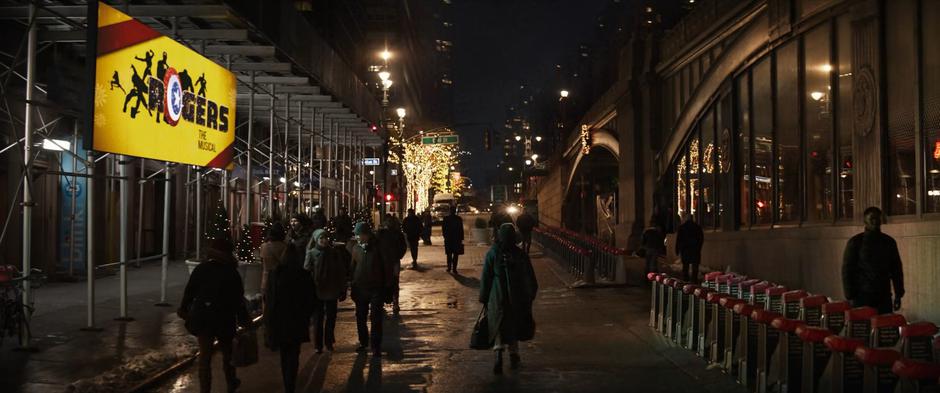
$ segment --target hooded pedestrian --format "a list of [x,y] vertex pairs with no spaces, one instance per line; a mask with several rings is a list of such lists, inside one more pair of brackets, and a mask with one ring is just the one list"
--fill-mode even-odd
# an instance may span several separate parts
[[289,222],[290,226],[290,231],[288,235],[288,239],[291,244],[303,253],[305,252],[305,249],[309,243],[312,231],[310,228],[310,220],[304,213],[296,213],[291,218]]
[[266,240],[262,245],[260,250],[263,272],[262,270],[261,291],[262,294],[266,293],[267,283],[271,272],[279,265],[285,257],[288,244],[285,240],[286,236],[285,230],[283,226],[280,222],[274,222],[269,226]]
[[344,243],[349,241],[353,234],[353,224],[352,219],[349,215],[345,207],[339,207],[339,214],[332,219],[335,232],[334,240]]
[[214,348],[213,344],[217,341],[223,357],[222,366],[227,386],[227,391],[232,392],[238,388],[240,381],[236,376],[235,368],[231,365],[232,355],[232,343],[236,330],[236,325],[248,326],[249,319],[245,303],[242,280],[237,270],[237,262],[233,255],[233,245],[229,239],[213,239],[207,249],[207,260],[194,269],[185,288],[178,314],[186,323],[187,330],[198,338],[199,348],[198,369],[200,392],[207,393],[211,391],[211,363]]
[[422,220],[422,237],[424,245],[428,246],[432,245],[431,237],[432,233],[433,222],[433,218],[429,210],[425,210],[422,214],[421,218]]
[[310,230],[314,231],[318,229],[324,229],[327,225],[328,221],[326,216],[325,216],[323,208],[318,208],[315,212],[311,219]]
[[291,393],[295,391],[299,362],[300,347],[302,343],[309,342],[309,323],[315,300],[313,295],[315,290],[313,280],[299,262],[304,249],[289,244],[285,257],[271,274],[265,297],[264,323],[265,327],[265,344],[269,349],[279,352],[282,377],[285,392]]
[[312,275],[316,290],[316,301],[314,305],[314,342],[317,353],[322,353],[325,344],[326,350],[334,352],[336,318],[338,302],[345,300],[347,295],[347,284],[350,273],[350,255],[344,248],[334,246],[326,230],[318,229],[312,235],[311,245],[306,252],[304,267]]
[[527,211],[524,210],[516,219],[516,224],[521,238],[522,248],[524,252],[529,253],[532,239],[532,232],[538,221]]
[[535,330],[535,323],[532,312],[532,304],[538,292],[538,284],[529,256],[516,245],[516,231],[512,224],[507,223],[500,226],[495,243],[487,253],[481,277],[479,301],[485,305],[488,324],[489,339],[493,343],[496,356],[493,372],[501,375],[503,366],[503,351],[509,349],[511,367],[516,368],[520,365],[521,359],[518,352],[518,342],[533,339]]
[[[381,252],[378,240],[373,231],[366,223],[358,223],[353,232],[357,238],[357,242],[348,244],[352,258],[352,288],[351,295],[356,307],[356,318],[359,343],[356,352],[364,352],[371,349],[373,357],[381,357],[383,318],[384,310],[383,305],[389,294],[390,273]],[[371,323],[371,333],[367,324],[367,318]]]
[[659,272],[658,259],[665,255],[665,235],[655,220],[651,219],[649,228],[645,229],[641,236],[642,251],[646,261],[646,272]]
[[683,268],[683,280],[687,282],[697,282],[701,257],[701,251],[704,240],[704,234],[702,229],[693,219],[691,214],[683,213],[684,222],[678,228],[675,248],[676,254],[680,256]]
[[386,220],[386,225],[376,233],[379,243],[379,247],[391,279],[388,284],[391,295],[391,300],[393,312],[397,316],[400,311],[399,298],[400,280],[401,260],[407,252],[407,245],[405,236],[398,225],[398,220],[391,217]]
[[447,271],[457,273],[457,266],[459,255],[463,254],[463,243],[464,237],[463,222],[462,218],[458,216],[456,206],[451,206],[449,215],[444,218],[442,224],[442,233],[444,240],[444,246],[447,263]]
[[424,232],[424,229],[422,221],[415,213],[414,209],[410,208],[403,222],[403,231],[406,237],[407,244],[411,254],[412,260],[412,268],[416,268],[417,266],[419,240]]
[[[864,212],[865,232],[853,236],[848,242],[844,252],[842,270],[843,287],[846,299],[855,307],[868,306],[877,309],[879,313],[888,313],[901,308],[901,300],[905,293],[902,264],[896,241],[890,236],[880,231],[883,218],[881,210],[876,207],[869,207]],[[894,297],[892,305],[892,285],[894,293]]]

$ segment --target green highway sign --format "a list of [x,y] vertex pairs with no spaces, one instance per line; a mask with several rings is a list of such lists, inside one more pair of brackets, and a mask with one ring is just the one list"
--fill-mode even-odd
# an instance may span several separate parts
[[442,144],[458,144],[459,140],[458,136],[453,134],[449,135],[426,136],[421,138],[421,143],[425,145]]

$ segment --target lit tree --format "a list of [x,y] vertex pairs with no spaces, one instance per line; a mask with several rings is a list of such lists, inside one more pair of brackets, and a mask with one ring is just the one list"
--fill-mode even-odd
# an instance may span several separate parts
[[245,224],[241,230],[240,239],[236,246],[236,253],[239,261],[251,262],[253,259],[253,254],[254,250],[252,246],[253,240],[254,240],[249,225]]
[[231,242],[232,240],[230,228],[230,223],[227,212],[223,205],[220,202],[214,212],[210,225],[207,226],[204,238],[208,241],[218,239],[222,239]]
[[396,138],[392,138],[393,143],[400,143],[400,152],[393,152],[390,156],[391,162],[400,163],[408,182],[408,187],[406,198],[407,205],[421,211],[428,207],[427,195],[432,188],[445,192],[451,192],[448,182],[449,168],[456,164],[457,154],[456,145],[433,144],[426,145],[416,141],[407,141],[399,142]]

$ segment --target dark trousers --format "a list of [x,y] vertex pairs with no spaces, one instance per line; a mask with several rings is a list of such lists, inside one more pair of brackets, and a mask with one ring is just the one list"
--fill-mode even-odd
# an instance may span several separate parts
[[[683,263],[683,280],[687,282],[698,282],[699,270],[699,263]],[[691,271],[691,277],[690,274],[690,269]]]
[[211,362],[213,354],[213,344],[216,339],[219,341],[219,347],[222,353],[223,359],[222,366],[229,392],[234,389],[237,382],[235,367],[231,365],[232,351],[232,337],[218,337],[211,335],[203,335],[197,337],[199,346],[198,369],[200,392],[207,393],[211,393]]
[[299,363],[300,343],[282,343],[279,348],[282,377],[285,392],[290,393],[295,392]]
[[523,250],[527,255],[530,251],[530,249],[532,240],[532,236],[531,231],[520,231],[521,241],[521,245]]
[[459,254],[453,253],[448,253],[446,254],[447,262],[447,269],[451,270],[456,271],[458,262]]
[[331,346],[335,343],[335,338],[334,334],[337,314],[337,300],[316,300],[314,308],[314,342],[316,349],[322,349],[324,345]]
[[417,262],[418,254],[419,238],[408,238],[407,241],[410,252],[413,262]]
[[[374,352],[381,350],[382,335],[384,314],[384,301],[381,290],[370,290],[353,288],[353,298],[356,308],[356,318],[358,335],[359,341],[361,346],[370,347]],[[367,325],[367,318],[371,324],[371,333]]]
[[893,312],[892,298],[890,294],[885,295],[861,294],[851,301],[853,307],[861,307],[865,306],[875,308],[879,314],[885,314]]

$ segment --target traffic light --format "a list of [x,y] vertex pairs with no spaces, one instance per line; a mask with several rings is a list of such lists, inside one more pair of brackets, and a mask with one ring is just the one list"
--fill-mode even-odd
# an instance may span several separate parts
[[492,138],[490,130],[487,128],[488,129],[484,129],[483,140],[484,148],[486,151],[490,151],[492,147]]

